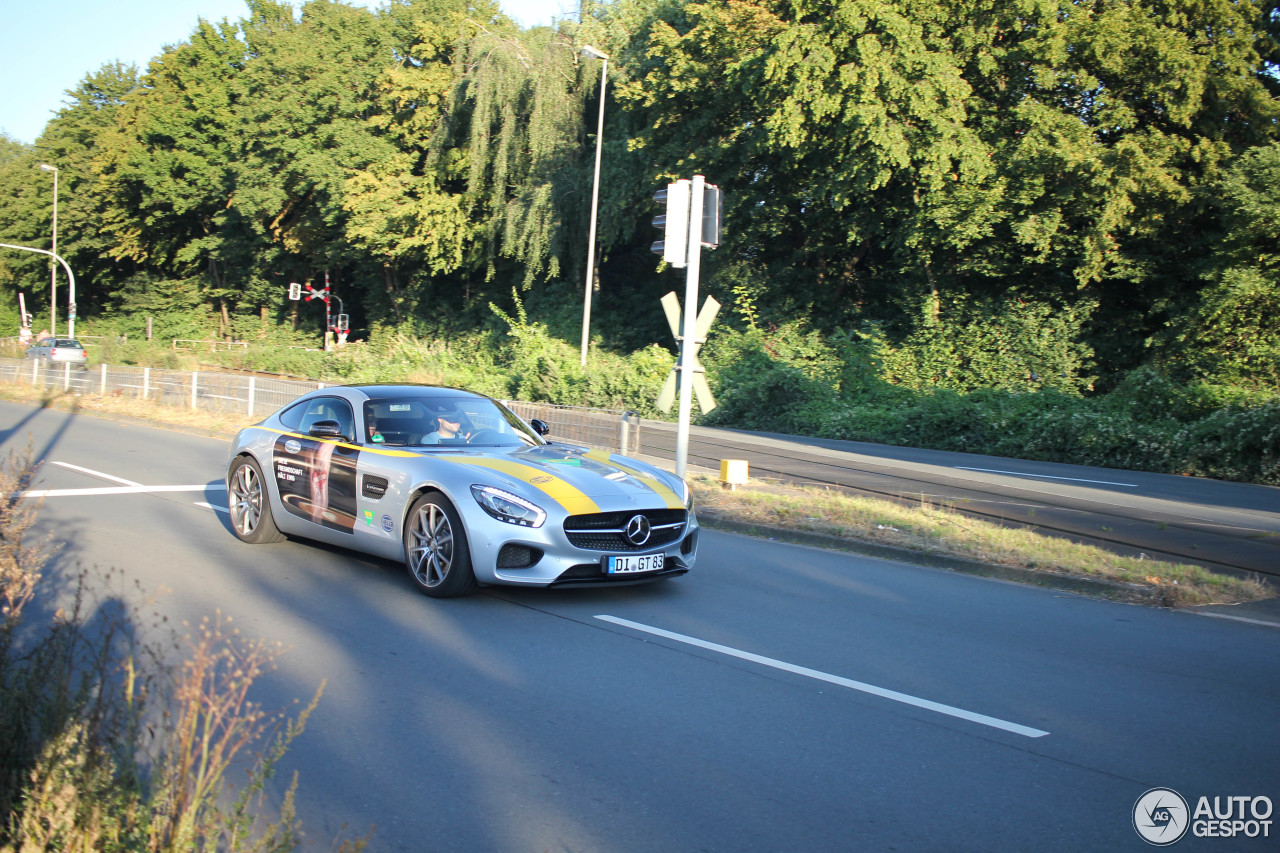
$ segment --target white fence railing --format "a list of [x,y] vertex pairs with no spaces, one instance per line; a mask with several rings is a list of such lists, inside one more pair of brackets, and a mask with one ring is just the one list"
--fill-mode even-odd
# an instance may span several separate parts
[[[0,357],[0,381],[105,397],[127,397],[196,410],[243,414],[247,418],[266,417],[308,391],[326,386],[322,382],[276,378],[270,376],[106,365],[79,366]],[[552,437],[634,455],[639,451],[641,420],[636,413],[515,401],[503,401],[526,421],[537,417],[549,423]]]

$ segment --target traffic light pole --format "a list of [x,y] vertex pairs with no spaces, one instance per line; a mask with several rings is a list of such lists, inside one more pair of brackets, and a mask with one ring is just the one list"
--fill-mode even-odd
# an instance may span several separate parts
[[330,308],[330,288],[329,273],[326,269],[325,274],[324,304],[325,302],[326,316],[323,344],[323,351],[328,352],[330,349],[330,341],[329,337],[331,332],[332,324]]
[[688,444],[689,440],[695,359],[696,320],[702,239],[702,217],[705,178],[701,175],[694,175],[691,182],[686,269],[687,274],[684,304],[682,337],[680,349],[679,398],[675,476],[684,479],[687,466]]
[[[680,342],[680,355],[673,376],[669,377],[660,394],[658,404],[665,411],[669,410],[674,389],[678,387],[679,401],[675,474],[683,479],[686,471],[692,400],[695,393],[695,375],[698,370],[697,351],[702,342],[698,340],[699,314],[697,307],[701,251],[703,247],[714,248],[720,244],[723,195],[718,187],[706,184],[704,176],[696,174],[691,180],[679,179],[655,194],[654,200],[664,203],[664,212],[653,220],[654,225],[663,229],[663,239],[652,244],[651,249],[673,267],[686,269],[686,287],[681,330],[677,330],[676,309],[663,298],[663,305],[673,332]],[[715,406],[704,380],[701,386],[700,400],[704,413]],[[720,304],[708,299],[703,336],[713,320]]]
[[[31,252],[49,256],[63,267],[67,275],[69,284],[68,297],[68,337],[74,338],[76,314],[76,288],[74,275],[69,265],[65,259],[51,251],[18,245],[0,243],[0,248],[4,248]],[[51,328],[49,333],[53,334],[54,330]],[[57,309],[51,308],[51,312]]]

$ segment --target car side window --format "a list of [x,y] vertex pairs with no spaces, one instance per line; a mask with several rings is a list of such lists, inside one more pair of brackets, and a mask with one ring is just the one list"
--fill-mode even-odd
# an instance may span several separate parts
[[281,422],[290,429],[307,435],[315,423],[326,420],[336,421],[340,426],[343,435],[349,438],[353,438],[354,418],[351,406],[343,399],[331,397],[320,397],[289,409],[280,416]]
[[290,430],[297,431],[302,418],[307,408],[305,404],[297,404],[282,412],[279,416],[279,419],[284,426]]
[[350,440],[354,440],[356,436],[354,414],[351,406],[344,400],[335,400],[332,408],[334,416],[333,419],[338,421],[341,427],[342,434]]

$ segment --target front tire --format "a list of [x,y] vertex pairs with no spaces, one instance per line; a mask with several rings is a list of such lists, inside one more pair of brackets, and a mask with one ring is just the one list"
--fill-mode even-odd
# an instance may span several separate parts
[[277,528],[272,517],[269,496],[260,468],[255,461],[247,457],[241,457],[234,465],[228,478],[228,502],[233,530],[238,538],[249,544],[266,544],[284,541],[286,537]]
[[472,567],[465,533],[458,515],[447,499],[438,494],[427,494],[414,501],[404,527],[404,549],[406,566],[413,581],[424,594],[439,598],[463,596],[474,592],[478,586]]

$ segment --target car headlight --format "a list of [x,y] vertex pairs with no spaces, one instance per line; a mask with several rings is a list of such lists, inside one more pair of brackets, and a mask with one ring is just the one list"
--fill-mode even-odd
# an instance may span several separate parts
[[472,485],[471,491],[478,504],[491,516],[498,520],[519,526],[535,528],[541,526],[547,514],[535,504],[516,495],[490,486]]
[[688,510],[692,511],[694,504],[694,495],[687,482],[682,479],[679,481],[682,493],[682,497],[684,504]]

